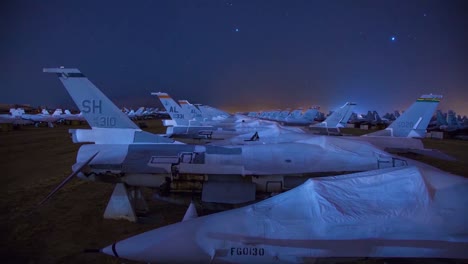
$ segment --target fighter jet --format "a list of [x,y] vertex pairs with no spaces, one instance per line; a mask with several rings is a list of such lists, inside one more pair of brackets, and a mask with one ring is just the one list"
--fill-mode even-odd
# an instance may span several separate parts
[[[211,107],[198,105],[198,107],[189,103],[187,100],[182,100],[178,103],[174,100],[166,93],[158,92],[151,95],[156,95],[170,116],[172,120],[163,120],[163,125],[167,126],[166,134],[172,137],[179,138],[190,138],[216,140],[221,140],[241,135],[244,135],[249,138],[260,131],[271,129],[278,125],[275,122],[256,120],[243,115],[232,115],[226,116],[226,113]],[[204,109],[203,111],[199,109]]]
[[76,162],[72,167],[73,173],[48,195],[44,202],[70,180],[76,176],[82,179],[108,182],[116,184],[113,194],[106,209],[105,217],[136,220],[135,210],[146,210],[145,202],[141,195],[139,187],[166,188],[173,190],[199,191],[202,195],[202,201],[209,202],[236,204],[255,200],[256,191],[277,192],[294,186],[294,181],[285,181],[290,177],[295,178],[321,172],[347,172],[371,170],[386,166],[404,166],[405,162],[369,144],[339,138],[317,137],[279,144],[260,144],[233,146],[189,145],[143,131],[134,123],[77,69],[57,68],[48,68],[43,71],[56,74],[67,90],[92,129],[71,129],[72,137],[74,143],[95,143],[82,145],[79,149]]
[[22,119],[31,121],[35,124],[36,128],[41,123],[47,123],[50,128],[54,127],[54,123],[62,119],[61,114],[62,116],[62,110],[60,109],[56,109],[52,115],[45,109],[44,108],[40,114],[22,114],[21,117]]
[[313,124],[316,116],[317,116],[318,110],[315,108],[310,108],[306,110],[306,111],[302,113],[302,109],[297,109],[291,112],[291,113],[283,122],[282,120],[282,124],[287,125],[301,126]]
[[466,206],[468,202],[468,179],[433,169],[408,166],[338,176],[310,179],[300,186],[261,202],[241,208],[196,218],[192,204],[184,217],[184,221],[150,231],[119,241],[99,250],[103,253],[120,258],[150,263],[315,263],[316,259],[333,257],[348,258],[364,257],[385,258],[447,258],[468,259],[468,231]]
[[14,124],[21,120],[21,115],[24,114],[24,110],[22,109],[10,108],[10,114],[0,114],[0,123],[10,123]]
[[395,153],[407,153],[409,152],[433,157],[446,160],[453,160],[453,158],[439,151],[425,148],[420,138],[425,138],[426,130],[433,114],[443,96],[439,95],[427,94],[420,97],[402,114],[385,129],[371,133],[358,137],[344,137],[344,138],[368,142],[381,149]]
[[127,113],[128,117],[133,120],[139,119],[143,117],[143,113],[145,109],[145,107],[140,107],[136,110],[138,111],[131,110]]
[[85,119],[82,113],[81,112],[78,114],[73,114],[70,112],[71,111],[67,109],[63,112],[66,112],[60,116],[62,119],[70,121],[85,121]]
[[320,123],[309,126],[311,131],[330,135],[331,134],[339,134],[340,132],[339,128],[345,127],[349,119],[356,104],[357,103],[348,102],[340,108],[335,111],[322,122]]
[[[466,124],[464,124],[463,120],[460,115],[457,117],[456,112],[452,110],[449,110],[447,114],[445,119],[440,112],[439,110],[438,113],[437,117],[438,121],[438,128],[443,131],[452,132],[454,132],[458,130],[466,130],[468,127]],[[438,120],[442,119],[441,122]]]

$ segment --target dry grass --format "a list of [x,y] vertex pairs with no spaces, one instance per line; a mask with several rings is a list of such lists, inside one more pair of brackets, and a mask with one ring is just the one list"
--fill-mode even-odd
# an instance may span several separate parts
[[[35,207],[58,183],[71,173],[71,166],[74,162],[79,145],[73,144],[67,131],[71,126],[58,126],[52,129],[46,128],[24,127],[19,130],[0,133],[0,165],[3,182],[1,194],[1,207],[0,226],[2,247],[1,248],[2,263],[121,263],[118,259],[101,254],[81,253],[86,248],[101,248],[129,236],[179,221],[185,212],[185,206],[175,205],[151,201],[150,206],[155,213],[150,224],[136,224],[125,221],[105,220],[102,215],[113,188],[108,184],[74,180],[57,193],[55,197],[40,208]],[[426,140],[425,143],[428,147],[440,149],[462,160],[454,163],[430,161],[433,165],[467,176],[467,142]],[[161,132],[155,121],[150,121],[148,131]]]

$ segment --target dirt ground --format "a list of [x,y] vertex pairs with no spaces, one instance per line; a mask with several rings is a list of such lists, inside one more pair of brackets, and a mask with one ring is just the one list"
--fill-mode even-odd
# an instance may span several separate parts
[[[132,223],[121,220],[105,220],[102,216],[113,189],[112,185],[103,183],[87,182],[74,179],[57,193],[53,198],[38,209],[37,204],[59,183],[71,173],[71,167],[74,163],[79,144],[73,144],[67,130],[75,127],[59,125],[54,128],[26,126],[9,132],[0,132],[0,162],[1,176],[3,180],[0,205],[1,263],[122,263],[123,261],[106,255],[94,253],[83,253],[84,249],[101,248],[121,239],[152,229],[180,221],[186,209],[186,205],[177,205],[160,202],[150,201],[151,193],[145,193],[151,209],[155,214],[148,223]],[[439,149],[460,160],[456,162],[441,161],[417,156],[412,157],[429,163],[450,172],[468,177],[468,142],[451,140],[424,140],[426,147]],[[150,121],[148,131],[155,132],[160,131],[155,122]],[[375,261],[365,263],[384,263]]]

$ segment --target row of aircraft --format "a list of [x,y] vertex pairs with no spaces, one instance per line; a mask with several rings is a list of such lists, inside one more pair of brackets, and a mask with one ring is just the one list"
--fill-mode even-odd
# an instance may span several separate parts
[[26,114],[23,108],[10,108],[10,114],[4,114],[0,115],[0,123],[11,123],[15,125],[35,124],[37,126],[41,123],[47,123],[49,127],[54,127],[54,123],[58,122],[62,120],[67,120],[71,121],[73,120],[82,121],[86,121],[80,112],[80,114],[73,114],[68,110],[62,111],[61,109],[57,109],[51,114],[44,108],[41,113],[37,114]]
[[[200,191],[202,202],[232,204],[253,203],[245,207],[197,218],[195,205],[191,203],[182,222],[144,233],[113,244],[97,251],[117,257],[145,262],[208,263],[305,263],[324,257],[415,257],[468,258],[468,228],[466,224],[468,197],[468,180],[439,170],[429,165],[390,153],[389,150],[401,149],[444,158],[432,150],[425,149],[419,138],[424,136],[431,117],[442,97],[431,94],[421,96],[387,128],[361,137],[338,137],[314,134],[306,129],[284,126],[277,122],[243,115],[232,115],[207,107],[196,107],[185,101],[177,103],[166,93],[155,93],[171,117],[171,121],[164,122],[169,133],[160,135],[143,131],[76,68],[46,68],[44,72],[55,73],[85,117],[91,129],[70,129],[74,143],[88,143],[80,146],[72,174],[62,181],[41,203],[45,202],[75,177],[85,180],[106,182],[116,185],[104,213],[104,218],[137,220],[137,212],[149,210],[140,188],[167,188],[172,191],[184,181],[190,182],[188,191]],[[341,113],[316,125],[323,128],[336,127],[348,114],[352,103],[346,103]],[[255,204],[257,191],[272,193],[285,192]],[[187,144],[175,139],[193,137],[207,139],[205,144]],[[340,176],[309,178],[313,176],[339,174]]]
[[442,111],[438,110],[437,109],[436,116],[436,120],[430,124],[430,128],[428,129],[435,130],[450,131],[464,130],[468,130],[468,117],[464,116],[457,115],[455,111],[451,110],[450,110],[446,113],[442,113]]
[[[72,114],[67,108],[64,112],[62,109],[56,109],[51,115],[46,109],[42,109],[41,113],[37,114],[26,114],[23,108],[10,108],[10,114],[0,114],[0,123],[11,123],[14,125],[22,125],[33,124],[37,126],[41,123],[46,123],[50,128],[54,127],[54,123],[65,121],[78,121],[83,122],[87,120],[84,117],[81,112],[77,114]],[[127,114],[129,118],[133,120],[153,118],[159,118],[167,116],[167,113],[164,111],[158,111],[158,109],[141,107],[137,111],[125,109],[124,107],[123,112]]]
[[158,118],[167,117],[167,113],[165,111],[161,111],[160,112],[158,108],[151,108],[139,107],[136,111],[132,109],[130,110],[125,107],[124,106],[123,111],[123,112],[127,114],[129,118],[133,120],[148,119]]
[[[157,96],[172,120],[164,120],[163,124],[167,127],[166,136],[178,138],[189,138],[206,139],[213,145],[245,144],[247,142],[251,144],[282,143],[311,138],[311,134],[321,133],[330,135],[334,132],[339,132],[339,128],[345,127],[356,104],[348,102],[328,116],[323,122],[308,121],[309,127],[293,127],[281,125],[288,119],[290,124],[296,124],[305,117],[296,115],[296,119],[286,115],[285,118],[267,118],[265,114],[260,119],[256,117],[250,117],[242,115],[233,115],[223,112],[211,112],[213,108],[203,109],[190,104],[187,100],[182,100],[177,103],[166,93],[151,93]],[[412,152],[450,160],[451,158],[435,150],[425,149],[422,143],[418,138],[423,138],[430,119],[438,104],[428,105],[420,104],[426,100],[440,100],[442,96],[434,95],[424,95],[408,109],[404,115],[384,130],[367,134],[361,137],[354,137],[344,136],[339,138],[370,143],[383,150],[397,152]],[[311,111],[307,111],[302,115],[309,115]]]

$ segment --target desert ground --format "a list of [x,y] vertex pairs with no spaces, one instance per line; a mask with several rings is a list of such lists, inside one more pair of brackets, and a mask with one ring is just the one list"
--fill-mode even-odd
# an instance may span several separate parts
[[[148,221],[133,223],[122,220],[105,220],[102,216],[113,189],[111,184],[88,182],[74,179],[62,189],[50,200],[41,207],[37,207],[38,203],[57,185],[71,173],[71,167],[75,161],[76,153],[80,145],[72,143],[68,130],[74,126],[58,125],[54,128],[26,126],[10,131],[0,133],[0,166],[2,174],[1,209],[0,230],[2,235],[1,256],[1,263],[134,263],[97,253],[83,253],[83,249],[95,249],[104,247],[114,242],[145,231],[180,221],[188,205],[176,205],[152,200],[150,190],[144,191],[152,213]],[[409,157],[423,161],[452,173],[468,177],[468,142],[455,140],[438,140],[424,139],[424,143],[427,148],[436,148],[458,159],[454,162],[443,161],[414,155]],[[155,120],[147,121],[147,131],[161,133],[160,121]],[[363,260],[358,263],[408,263],[407,261],[371,260]],[[432,260],[431,263],[463,263],[458,261]],[[410,263],[426,263],[425,260],[414,260]]]

